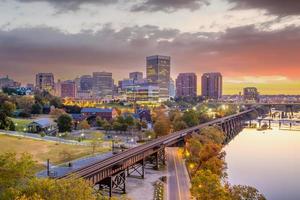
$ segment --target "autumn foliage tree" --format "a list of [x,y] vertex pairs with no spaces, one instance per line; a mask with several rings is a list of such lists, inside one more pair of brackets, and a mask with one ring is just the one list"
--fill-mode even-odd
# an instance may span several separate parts
[[226,181],[227,175],[226,171],[227,165],[225,161],[225,153],[222,149],[225,140],[225,136],[219,127],[208,127],[201,130],[200,133],[194,133],[192,136],[187,142],[186,148],[188,153],[185,153],[187,162],[192,179],[191,180],[192,186],[190,191],[195,199],[208,200],[263,200],[266,198],[254,188],[247,186],[231,186],[228,184],[224,184]]
[[171,123],[169,119],[165,114],[166,113],[160,112],[162,113],[157,114],[154,125],[154,132],[156,133],[156,137],[162,137],[160,136],[168,135],[170,133],[171,129]]
[[60,179],[58,180],[45,178],[45,179],[40,178],[36,178],[34,174],[35,163],[32,158],[29,154],[23,154],[18,156],[14,153],[5,153],[0,155],[0,199],[7,200],[15,199],[18,200],[75,200],[93,200],[104,199],[99,195],[94,193],[93,187],[89,183],[82,179],[75,177],[64,179]]

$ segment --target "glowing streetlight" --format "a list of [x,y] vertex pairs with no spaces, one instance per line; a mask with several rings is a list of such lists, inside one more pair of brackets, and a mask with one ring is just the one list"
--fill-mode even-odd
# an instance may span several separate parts
[[194,163],[190,163],[189,166],[190,169],[194,169],[195,168],[195,164]]
[[188,157],[190,156],[190,152],[188,151],[186,151],[185,156]]

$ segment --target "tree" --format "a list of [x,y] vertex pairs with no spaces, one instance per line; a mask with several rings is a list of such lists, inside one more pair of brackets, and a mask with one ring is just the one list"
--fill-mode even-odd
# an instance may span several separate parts
[[2,110],[0,113],[0,129],[6,130],[15,131],[15,125],[13,121],[9,118],[7,116]]
[[129,126],[134,126],[135,122],[134,124],[134,119],[130,114],[129,116],[125,116],[124,120],[124,124],[125,123]]
[[33,103],[31,110],[31,114],[42,114],[43,109],[41,104],[37,103],[35,103],[34,105]]
[[87,120],[84,120],[80,122],[79,125],[79,129],[84,130],[90,129],[90,126]]
[[177,110],[171,110],[169,113],[169,117],[170,121],[174,122],[176,119],[181,119],[181,112],[180,111],[176,109]]
[[0,155],[0,199],[7,200],[11,199],[22,200],[62,200],[60,199],[69,200],[96,200],[98,197],[98,195],[94,193],[93,187],[86,181],[82,179],[76,177],[72,177],[64,179],[39,179],[35,177],[34,171],[35,167],[35,163],[32,158],[29,154],[23,154],[18,156],[14,153],[5,153]]
[[0,92],[0,105],[2,105],[5,101],[9,101],[9,98],[7,94]]
[[168,135],[170,133],[171,127],[171,123],[168,118],[164,115],[159,116],[161,117],[157,117],[156,122],[154,124],[154,130],[156,134],[157,137],[164,136],[164,135]]
[[187,125],[184,121],[180,120],[176,120],[171,124],[173,124],[172,127],[173,125],[173,130],[176,131],[184,130],[185,129],[189,127]]
[[182,120],[186,123],[188,127],[192,127],[198,125],[199,123],[197,114],[194,110],[190,110],[185,112],[184,113],[182,117]]
[[102,127],[104,122],[100,117],[96,117],[96,124],[98,127]]
[[147,138],[148,139],[152,139],[156,138],[156,133],[152,131],[147,131],[146,130],[145,135]]
[[2,104],[0,104],[0,107],[3,112],[8,116],[11,116],[12,114],[16,109],[16,105],[13,103],[9,101],[4,101],[4,103]]
[[94,193],[93,189],[90,184],[86,181],[82,179],[74,177],[69,178],[56,180],[54,179],[40,179],[36,178],[32,179],[26,187],[22,190],[22,195],[28,198],[32,197],[37,196],[44,200],[62,200],[60,199],[69,200],[96,200],[97,196]]
[[31,113],[32,106],[33,106],[35,102],[34,98],[25,96],[21,96],[23,97],[19,97],[17,100],[17,104],[18,108],[23,110],[23,112],[30,113]]
[[50,105],[54,106],[56,108],[62,108],[63,104],[61,98],[57,97],[55,97],[53,96],[50,100]]
[[106,119],[104,120],[103,121],[102,126],[103,128],[106,132],[110,130],[112,126],[111,125]]
[[220,128],[215,126],[210,126],[212,127],[206,127],[200,130],[199,137],[198,137],[203,144],[205,143],[212,142],[213,142],[217,144],[223,144],[226,138],[223,132]]
[[5,153],[0,155],[0,199],[15,199],[16,196],[19,192],[30,180],[30,179],[34,177],[34,167],[35,163],[32,159],[32,157],[28,154],[22,154],[18,156],[14,153],[8,152],[10,153]]
[[229,192],[230,190],[230,195],[232,200],[266,200],[266,198],[255,188],[248,186],[244,186],[238,185],[236,186],[230,187]]
[[50,112],[51,117],[55,119],[57,119],[62,115],[67,113],[62,109],[56,108],[54,110],[53,108]]
[[100,144],[101,143],[103,138],[103,134],[101,133],[95,132],[91,134],[91,141],[92,153],[94,154],[96,152],[97,148]]
[[196,175],[192,177],[191,184],[192,184],[191,191],[192,196],[197,199],[206,200],[230,200],[230,196],[228,192],[222,185],[220,180],[218,176],[214,174],[209,170],[201,170],[197,171]]
[[72,119],[69,115],[65,114],[64,114],[60,116],[57,121],[59,130],[59,132],[71,132],[72,128]]

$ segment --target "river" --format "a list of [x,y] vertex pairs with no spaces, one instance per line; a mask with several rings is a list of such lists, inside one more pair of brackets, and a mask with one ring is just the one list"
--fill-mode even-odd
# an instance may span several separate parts
[[230,184],[239,184],[252,186],[258,189],[269,200],[300,200],[300,131],[280,130],[279,131],[277,126],[274,130],[270,130],[262,132],[254,129],[244,129],[230,144],[225,147],[226,154],[226,161],[228,165],[228,179]]

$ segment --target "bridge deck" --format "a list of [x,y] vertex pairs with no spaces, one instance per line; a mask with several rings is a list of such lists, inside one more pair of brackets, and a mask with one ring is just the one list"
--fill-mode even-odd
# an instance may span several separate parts
[[98,171],[104,169],[120,164],[125,161],[137,155],[145,153],[150,150],[164,146],[164,147],[169,145],[173,142],[195,131],[197,131],[205,127],[223,123],[227,121],[241,116],[251,112],[255,109],[249,109],[249,110],[241,112],[237,114],[218,119],[205,123],[201,124],[197,126],[173,133],[159,138],[140,146],[129,149],[123,152],[101,161],[93,163],[79,169],[70,172],[70,173],[58,178],[62,178],[70,176],[73,174],[83,178],[87,178]]

